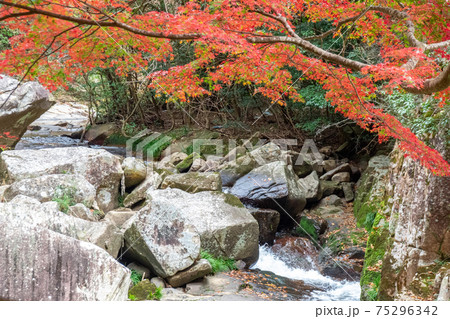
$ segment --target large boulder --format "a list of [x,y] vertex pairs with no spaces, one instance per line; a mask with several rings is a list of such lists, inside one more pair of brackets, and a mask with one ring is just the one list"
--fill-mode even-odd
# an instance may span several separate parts
[[91,222],[65,214],[59,211],[57,202],[47,202],[42,204],[35,199],[19,195],[11,201],[4,204],[0,204],[0,215],[32,225],[47,229],[80,240],[92,243],[104,249],[114,257],[117,257],[119,251],[122,245],[122,235],[116,226],[107,222]]
[[[0,75],[0,146],[5,146],[11,148],[15,146],[26,131],[28,126],[35,120],[48,110],[55,102],[51,100],[51,94],[42,86],[36,82],[29,82],[19,85],[19,81],[7,76]],[[7,134],[12,137],[8,138]]]
[[76,203],[82,203],[89,208],[93,205],[96,195],[96,191],[93,185],[87,181],[82,175],[62,174],[55,174],[53,175],[46,175],[34,178],[28,178],[15,182],[5,191],[4,196],[6,201],[12,200],[16,195],[23,195],[34,198],[41,202],[50,201],[56,197],[69,196],[72,201]]
[[163,182],[161,186],[162,189],[169,188],[175,188],[183,190],[190,193],[195,193],[203,191],[222,191],[222,184],[220,176],[218,173],[204,173],[190,172],[183,174],[174,174],[166,177]]
[[[187,225],[194,225],[195,233],[201,237],[201,248],[207,251],[216,257],[231,258],[237,260],[244,260],[249,266],[258,260],[258,224],[248,211],[236,197],[218,192],[203,192],[191,194],[178,189],[150,190],[148,204],[136,215],[135,228],[125,234],[127,243],[131,243],[134,237],[133,233],[139,232],[147,242],[141,242],[147,246],[141,249],[150,249],[160,250],[158,241],[171,241],[192,230],[182,230],[175,232],[176,228],[173,227],[172,232],[163,233],[159,229],[167,224],[177,223],[187,228]],[[165,224],[152,226],[152,224],[168,219]],[[156,233],[161,237],[157,240],[151,236],[156,236],[154,229],[158,229]],[[160,271],[159,275],[168,276]],[[188,248],[190,244],[185,243]],[[194,235],[189,235],[194,238]]]
[[6,216],[0,213],[0,279],[0,300],[15,300],[38,301],[44,300],[63,301],[80,301],[113,300],[122,301],[126,300],[130,281],[130,271],[113,259],[108,253],[94,245],[58,233],[38,225],[25,222],[20,218]]
[[222,181],[223,186],[232,186],[240,178],[252,170],[257,167],[257,161],[249,154],[247,154],[229,162],[226,162],[219,166],[218,170],[219,169]]
[[278,210],[281,214],[281,223],[292,222],[292,217],[302,211],[306,204],[305,192],[299,185],[298,178],[294,173],[291,167],[280,161],[276,161],[254,169],[250,173],[239,179],[231,189],[230,193],[236,196],[245,204],[256,207],[263,208],[268,208]]
[[313,172],[307,176],[298,180],[299,186],[304,190],[306,199],[309,202],[315,202],[319,201],[322,197],[323,194],[320,182],[319,177],[315,171]]
[[[181,211],[173,208],[169,202],[162,201],[154,201],[137,212],[135,216],[131,219],[129,228],[125,231],[125,242],[127,249],[127,254],[133,259],[138,261],[143,265],[151,269],[152,273],[164,278],[175,275],[176,273],[189,267],[197,260],[200,254],[201,241],[195,226],[183,217]],[[186,205],[187,201],[182,203]]]
[[27,150],[5,151],[0,154],[0,182],[3,180],[8,184],[26,179],[39,177],[44,175],[59,174],[75,174],[83,176],[86,180],[94,186],[96,190],[96,200],[100,209],[104,211],[108,211],[113,209],[118,206],[118,198],[119,186],[123,175],[123,171],[118,157],[102,149],[94,149],[83,147],[76,147],[72,148],[57,148],[34,150]]

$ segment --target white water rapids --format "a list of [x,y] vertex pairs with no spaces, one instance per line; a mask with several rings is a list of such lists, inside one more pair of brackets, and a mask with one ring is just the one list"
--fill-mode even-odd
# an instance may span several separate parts
[[315,270],[307,270],[289,267],[286,263],[277,257],[268,246],[261,246],[260,251],[259,260],[252,268],[272,272],[278,275],[292,279],[301,280],[307,284],[323,289],[324,291],[314,291],[311,297],[312,300],[332,301],[345,300],[360,300],[360,282],[338,281],[331,278],[324,276]]

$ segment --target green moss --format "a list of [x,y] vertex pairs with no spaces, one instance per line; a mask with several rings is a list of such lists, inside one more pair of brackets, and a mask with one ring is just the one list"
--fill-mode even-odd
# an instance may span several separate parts
[[157,300],[161,299],[162,294],[161,293],[161,289],[159,289],[159,293],[156,291],[158,291],[158,287],[147,279],[139,282],[129,290],[129,299],[132,300],[140,301],[145,300]]
[[126,145],[126,141],[130,138],[125,136],[120,133],[113,133],[113,134],[107,137],[104,143],[104,145],[117,145],[121,146]]
[[199,154],[195,153],[192,153],[181,162],[175,166],[179,173],[187,172],[189,170],[192,165],[194,160],[198,158],[201,158]]
[[304,216],[303,216],[300,221],[299,225],[296,229],[296,233],[300,236],[303,237],[312,238],[317,241],[318,237],[318,236],[316,228],[314,224],[314,221]]
[[233,195],[229,194],[222,193],[220,192],[216,192],[222,194],[225,196],[225,203],[227,203],[227,204],[235,207],[244,208],[244,206],[240,200],[239,199],[239,198]]
[[390,234],[387,226],[388,224],[385,218],[382,214],[376,214],[376,215],[373,221],[373,225],[367,243],[363,270],[360,281],[362,290],[361,293],[361,300],[378,300],[378,291],[381,277],[382,261],[387,250],[390,244]]

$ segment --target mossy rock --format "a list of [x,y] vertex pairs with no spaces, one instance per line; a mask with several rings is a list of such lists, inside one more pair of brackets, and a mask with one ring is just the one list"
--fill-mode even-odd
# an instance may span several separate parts
[[383,215],[377,214],[374,220],[372,228],[368,238],[363,270],[360,282],[361,286],[361,300],[365,300],[369,301],[374,300],[378,300],[378,293],[381,276],[381,270],[382,272],[381,263],[385,254],[390,245],[390,240],[391,236],[389,230],[388,223]]
[[140,282],[134,286],[129,290],[129,299],[131,300],[138,301],[149,300],[153,300],[152,296],[151,295],[156,293],[157,289],[156,285],[151,282],[147,279]]
[[189,170],[192,165],[194,160],[201,157],[200,155],[196,153],[192,153],[192,154],[185,158],[183,161],[176,165],[176,168],[178,172],[183,173],[189,171]]

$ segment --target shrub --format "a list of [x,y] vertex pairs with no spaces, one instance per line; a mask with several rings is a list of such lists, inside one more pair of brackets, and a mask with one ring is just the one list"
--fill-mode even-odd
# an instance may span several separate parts
[[133,284],[134,285],[135,285],[141,281],[142,281],[142,275],[137,272],[134,270],[132,270],[131,273],[131,280]]

